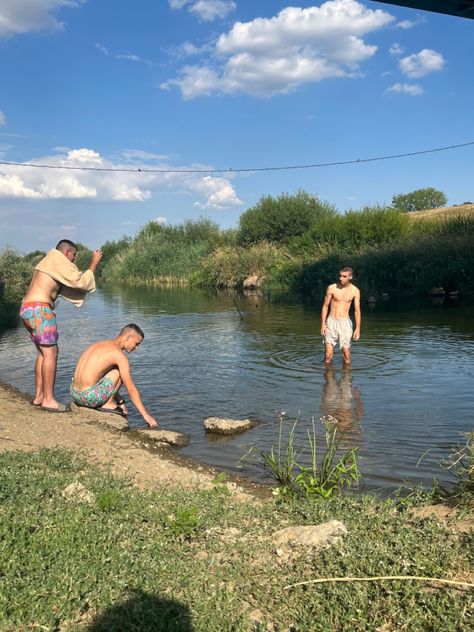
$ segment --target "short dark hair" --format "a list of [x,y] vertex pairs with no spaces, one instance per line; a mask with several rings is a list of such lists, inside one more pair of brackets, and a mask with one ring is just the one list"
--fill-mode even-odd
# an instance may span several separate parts
[[56,249],[62,252],[71,248],[75,249],[77,252],[77,245],[73,242],[67,239],[61,239],[56,246]]
[[131,330],[138,334],[143,340],[145,338],[144,333],[140,327],[138,325],[131,323],[132,324],[128,324],[121,328],[120,335],[122,335],[126,333]]
[[340,272],[347,272],[353,275],[353,268],[349,266],[344,266],[340,268]]

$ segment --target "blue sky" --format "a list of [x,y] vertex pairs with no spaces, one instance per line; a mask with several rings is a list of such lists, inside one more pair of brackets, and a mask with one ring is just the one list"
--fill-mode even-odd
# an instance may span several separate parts
[[[175,170],[242,168],[310,164],[396,154],[472,141],[474,20],[411,10],[371,1],[287,2],[272,0],[0,0],[0,161],[61,166]],[[261,196],[303,189],[335,204],[341,212],[368,204],[389,203],[393,195],[432,185],[445,192],[451,204],[473,200],[472,169],[474,146],[422,156],[341,167],[237,174],[156,173],[59,170],[0,165],[0,248],[9,245],[23,252],[51,247],[61,236],[80,241],[93,248],[124,235],[133,235],[149,220],[173,223],[206,215],[224,227],[236,226],[240,213],[256,203]]]

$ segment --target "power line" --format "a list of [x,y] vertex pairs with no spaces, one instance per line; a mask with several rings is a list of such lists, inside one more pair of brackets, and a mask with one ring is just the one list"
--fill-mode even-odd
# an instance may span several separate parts
[[181,174],[201,174],[224,173],[244,173],[273,171],[294,170],[340,166],[373,162],[403,158],[445,151],[474,145],[474,141],[411,152],[374,157],[352,159],[350,160],[318,163],[298,165],[277,166],[246,168],[191,169],[158,169],[137,167],[137,168],[94,167],[58,165],[31,163],[25,163],[5,161],[0,161],[0,165],[8,166],[37,168],[59,170],[68,170],[102,172],[136,173]]

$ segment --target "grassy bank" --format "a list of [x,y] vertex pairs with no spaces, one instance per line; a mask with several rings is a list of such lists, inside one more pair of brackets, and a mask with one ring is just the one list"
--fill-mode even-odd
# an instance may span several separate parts
[[[76,455],[55,449],[36,453],[6,453],[0,456],[1,521],[0,525],[2,588],[0,599],[0,630],[14,632],[33,629],[122,632],[126,630],[182,631],[265,630],[272,623],[275,630],[349,630],[353,631],[398,630],[468,630],[472,621],[472,592],[444,584],[398,580],[299,586],[285,590],[285,586],[312,579],[345,576],[413,575],[473,581],[473,537],[455,530],[454,524],[440,525],[432,518],[415,518],[408,503],[382,502],[368,496],[336,498],[330,502],[264,503],[237,501],[218,480],[211,491],[192,492],[176,489],[157,492],[140,491],[89,464]],[[316,553],[309,552],[284,561],[277,555],[271,537],[276,530],[291,525],[318,524],[331,519],[341,520],[349,531],[342,544]],[[88,491],[67,496],[64,490],[77,481]]]

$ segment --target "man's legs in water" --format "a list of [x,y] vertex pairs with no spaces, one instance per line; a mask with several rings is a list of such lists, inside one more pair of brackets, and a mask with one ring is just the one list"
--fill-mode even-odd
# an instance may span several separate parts
[[351,358],[350,347],[343,347],[342,350],[342,352],[344,364],[346,366],[350,365],[351,361]]
[[325,343],[325,359],[324,361],[327,366],[331,363],[333,357],[334,349],[333,345],[330,343]]

